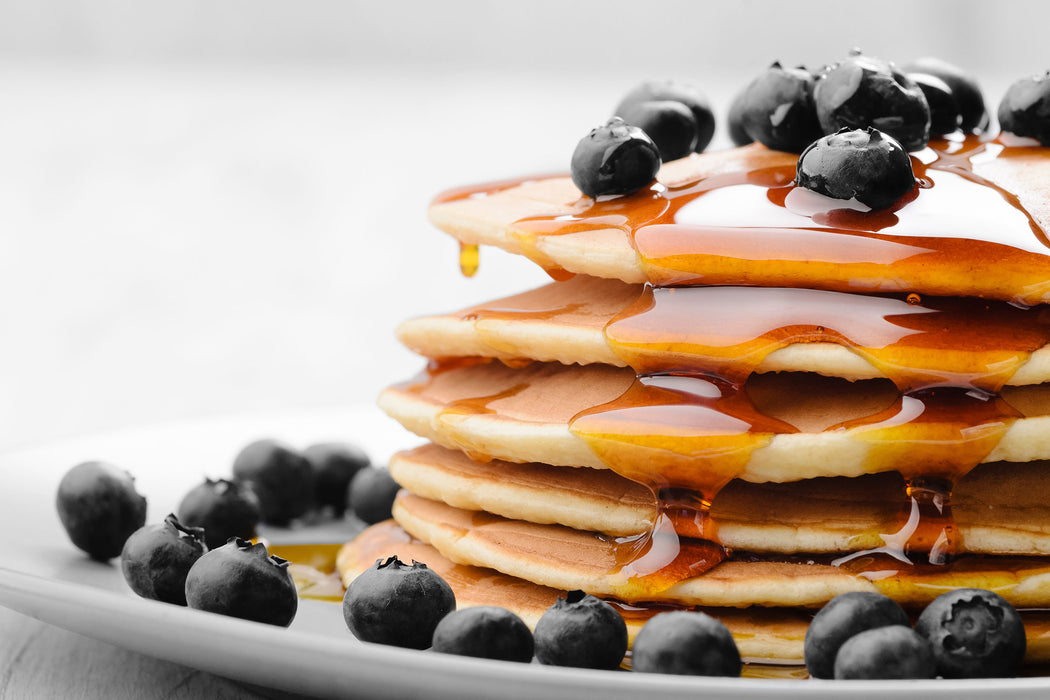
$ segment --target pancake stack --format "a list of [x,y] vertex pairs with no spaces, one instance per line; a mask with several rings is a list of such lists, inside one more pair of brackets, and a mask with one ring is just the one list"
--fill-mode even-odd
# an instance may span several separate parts
[[425,372],[382,393],[379,406],[429,444],[397,455],[389,468],[403,489],[395,504],[394,520],[374,526],[342,550],[339,565],[345,581],[390,553],[428,563],[453,584],[460,605],[496,604],[516,610],[531,624],[565,590],[580,589],[615,602],[634,632],[653,613],[674,608],[701,608],[726,622],[746,658],[799,663],[806,625],[820,605],[847,591],[881,591],[915,611],[952,586],[990,588],[1025,612],[1030,659],[1050,660],[1050,628],[1040,608],[1050,607],[1050,431],[1050,224],[1050,151],[962,137],[938,142],[913,155],[917,186],[890,209],[861,213],[793,186],[796,156],[755,145],[665,163],[654,185],[630,196],[583,197],[568,177],[525,179],[446,192],[430,207],[430,220],[460,241],[467,262],[486,244],[526,256],[545,268],[555,281],[539,289],[443,315],[409,320],[398,329],[401,342],[430,360]]

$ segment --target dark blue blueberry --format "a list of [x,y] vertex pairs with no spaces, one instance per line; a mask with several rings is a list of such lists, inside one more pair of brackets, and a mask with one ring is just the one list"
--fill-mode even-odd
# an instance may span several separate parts
[[814,87],[814,101],[819,121],[825,134],[833,133],[845,127],[852,129],[874,128],[893,136],[908,151],[920,150],[928,144],[930,127],[930,110],[922,90],[905,75],[889,63],[876,58],[855,53],[823,74]]
[[931,114],[930,136],[941,136],[955,132],[960,129],[961,117],[958,106],[950,88],[946,82],[939,77],[923,73],[907,73],[907,75],[922,91],[927,100]]
[[373,524],[392,517],[392,506],[400,487],[385,468],[369,467],[358,471],[350,482],[348,498],[350,509],[356,517],[368,524]]
[[320,443],[309,446],[303,451],[303,455],[310,463],[314,471],[315,503],[318,507],[330,507],[336,517],[341,517],[346,510],[349,483],[355,474],[371,464],[371,460],[361,447],[348,443]]
[[542,616],[534,629],[536,659],[542,664],[597,669],[614,669],[619,667],[627,651],[628,639],[626,624],[618,612],[606,602],[578,590],[568,592],[565,598],[559,598]]
[[803,68],[784,68],[776,61],[763,73],[752,81],[745,90],[743,97],[742,116],[743,126],[750,137],[772,149],[799,153],[823,134],[815,109],[812,95],[814,79],[811,73]]
[[430,646],[438,623],[456,607],[454,592],[443,578],[425,565],[417,562],[407,565],[394,556],[376,564],[353,580],[347,588],[343,601],[343,615],[348,629],[359,639],[370,642],[424,650]]
[[186,580],[186,599],[189,607],[243,619],[284,627],[289,626],[297,613],[298,597],[294,582],[288,568],[289,562],[279,557],[269,555],[265,545],[261,543],[254,544],[240,538],[233,538],[227,544],[206,553],[191,567]]
[[1026,650],[1026,637],[1022,620],[1014,608],[999,595],[983,589],[958,589],[940,595],[926,607],[916,622],[915,630],[929,641],[939,674],[948,678],[1011,677],[1016,675]]
[[893,625],[909,626],[910,620],[904,610],[892,599],[874,592],[851,592],[836,596],[817,613],[807,629],[804,644],[804,660],[810,675],[816,678],[833,679],[835,659],[840,647],[847,639],[866,630]]
[[749,135],[744,127],[743,121],[744,99],[746,94],[746,90],[737,94],[733,99],[730,105],[727,116],[727,121],[728,135],[735,146],[743,146],[751,143],[755,140]]
[[59,485],[56,498],[56,506],[60,520],[72,542],[95,560],[106,561],[120,554],[128,537],[145,524],[147,501],[135,489],[133,477],[127,472],[105,462],[92,461],[76,465],[65,474]]
[[966,133],[984,130],[988,126],[989,118],[982,91],[975,77],[956,66],[940,59],[929,57],[924,57],[902,66],[901,70],[907,74],[922,74],[934,76],[940,79],[949,87],[959,113],[959,127]]
[[201,528],[184,527],[175,515],[169,514],[162,523],[142,527],[130,536],[125,543],[121,557],[122,572],[130,588],[141,597],[186,606],[185,585],[187,574],[192,566],[208,549],[204,542],[204,532]]
[[998,108],[998,118],[1002,132],[1035,139],[1045,146],[1050,146],[1050,70],[1044,75],[1021,79],[1009,86]]
[[836,133],[822,138],[812,144],[799,156],[795,184],[835,199],[858,201],[872,209],[888,208],[916,185],[910,157],[895,139],[872,128],[854,130],[844,129]]
[[652,100],[641,102],[631,102],[623,106],[617,114],[628,124],[642,129],[657,146],[662,161],[667,162],[681,158],[693,152],[697,137],[697,128],[696,121],[688,107],[679,102],[668,100]]
[[715,121],[714,114],[705,95],[693,85],[673,80],[648,80],[636,86],[623,98],[615,111],[618,116],[628,104],[651,101],[673,101],[683,104],[692,112],[697,128],[697,136],[694,146],[695,152],[702,152],[711,142],[715,129]]
[[731,633],[720,621],[704,613],[698,612],[677,611],[659,614],[648,620],[638,634],[632,648],[632,670],[640,672],[711,676],[740,676],[742,668],[741,657]]
[[661,165],[659,150],[646,133],[637,127],[630,126],[619,117],[613,117],[605,125],[595,128],[577,144],[571,160],[571,174],[573,182],[586,196],[597,197],[604,195],[630,194],[653,182]]
[[185,495],[177,509],[178,517],[185,525],[203,528],[206,545],[212,549],[222,546],[232,537],[255,538],[257,525],[262,517],[259,500],[252,489],[247,485],[224,479],[206,479],[203,483],[195,487]]
[[314,478],[312,466],[303,456],[291,448],[273,440],[266,439],[256,441],[244,447],[236,457],[233,464],[233,476],[235,481],[249,484],[259,500],[262,522],[284,525],[306,513],[312,507],[314,491]]
[[934,678],[937,674],[934,658],[927,640],[906,625],[891,625],[863,631],[847,639],[839,649],[834,665],[834,679],[915,679]]
[[432,648],[437,652],[467,656],[528,663],[533,657],[534,643],[532,633],[522,619],[509,610],[493,606],[479,606],[451,612],[438,623],[433,635]]

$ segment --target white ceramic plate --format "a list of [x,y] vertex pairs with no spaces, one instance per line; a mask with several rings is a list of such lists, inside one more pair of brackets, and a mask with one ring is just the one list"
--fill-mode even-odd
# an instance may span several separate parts
[[[252,684],[320,697],[445,698],[604,698],[802,698],[825,697],[878,698],[1000,698],[1045,697],[1050,690],[1050,678],[1013,679],[1004,681],[836,682],[679,677],[557,668],[470,659],[359,643],[345,629],[338,604],[304,599],[292,628],[282,629],[140,599],[128,591],[117,565],[92,562],[69,543],[54,511],[54,495],[59,479],[70,466],[89,459],[106,459],[134,473],[138,488],[149,500],[149,522],[157,521],[174,508],[183,494],[206,476],[226,476],[236,450],[255,438],[271,436],[301,447],[315,441],[346,439],[364,445],[378,462],[413,440],[371,406],[325,413],[212,420],[125,431],[13,451],[0,456],[0,532],[4,533],[3,567],[0,571],[0,604],[55,625],[109,643]],[[338,541],[352,531],[347,524],[330,524],[310,529],[268,533],[272,540]]]

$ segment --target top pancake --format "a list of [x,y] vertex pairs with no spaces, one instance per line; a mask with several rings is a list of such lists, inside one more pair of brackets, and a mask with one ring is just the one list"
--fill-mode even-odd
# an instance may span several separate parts
[[[896,206],[869,219],[837,209],[842,203],[820,204],[824,209],[810,216],[796,213],[815,209],[811,202],[789,200],[787,208],[769,204],[775,193],[782,197],[790,185],[797,156],[753,146],[690,156],[664,165],[658,177],[661,187],[601,202],[582,196],[568,177],[542,178],[508,186],[479,187],[468,197],[462,192],[440,198],[430,207],[430,221],[466,244],[488,244],[527,256],[547,268],[635,282],[805,287],[843,291],[899,291],[948,296],[974,296],[1032,303],[1050,301],[1050,260],[1043,233],[1050,225],[1050,154],[1043,148],[1010,148],[968,141],[964,144],[940,142],[938,152],[927,148],[912,157],[923,185]],[[746,226],[740,224],[746,209]]]

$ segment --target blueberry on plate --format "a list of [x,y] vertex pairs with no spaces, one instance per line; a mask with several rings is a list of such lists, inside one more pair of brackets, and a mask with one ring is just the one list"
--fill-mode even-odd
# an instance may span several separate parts
[[680,103],[687,107],[693,115],[697,130],[696,141],[693,148],[697,152],[702,152],[711,142],[715,128],[714,114],[705,95],[697,88],[691,84],[672,80],[647,80],[634,87],[621,101],[614,113],[622,116],[621,112],[631,103],[654,101],[671,101]]
[[855,200],[873,209],[888,208],[916,185],[910,157],[898,142],[890,136],[870,127],[865,129],[850,130],[846,128],[817,140],[802,153],[798,160],[795,184],[826,196],[842,200]]
[[852,129],[874,128],[893,136],[908,151],[920,150],[928,144],[930,127],[930,110],[922,90],[903,73],[886,61],[858,53],[850,56],[825,72],[814,87],[814,101],[819,121],[825,134],[833,133],[845,127]]
[[629,125],[620,117],[613,117],[605,125],[595,128],[576,145],[571,161],[571,177],[576,186],[586,195],[594,198],[605,195],[630,194],[653,182],[661,165],[659,150],[648,135],[640,128]]
[[191,567],[208,549],[204,542],[204,531],[200,528],[182,526],[175,514],[169,514],[162,523],[144,526],[132,534],[125,543],[121,556],[122,573],[130,588],[140,597],[186,606],[185,585],[186,577]]
[[745,146],[755,141],[747,132],[743,123],[744,99],[747,91],[745,90],[738,93],[731,101],[727,116],[727,123],[728,135],[735,146]]
[[192,489],[184,496],[177,509],[179,520],[187,526],[203,528],[205,541],[210,549],[221,547],[232,537],[250,539],[256,536],[256,529],[261,517],[260,503],[253,490],[247,485],[224,479],[208,479]]
[[697,139],[697,128],[696,121],[691,111],[682,103],[669,100],[652,100],[648,101],[626,103],[617,113],[627,124],[641,128],[657,146],[662,161],[667,162],[681,158],[693,152]]
[[235,457],[232,470],[235,481],[250,484],[260,503],[262,522],[285,526],[292,520],[307,513],[312,505],[314,492],[313,470],[309,462],[300,453],[270,438],[253,442],[244,447]]
[[440,621],[435,629],[432,642],[432,649],[437,652],[475,657],[527,663],[532,660],[534,645],[532,633],[522,619],[508,609],[492,606],[479,606],[451,612]]
[[342,605],[344,620],[351,634],[363,641],[424,650],[431,645],[436,627],[443,618],[456,608],[455,594],[443,578],[424,564],[415,561],[409,566],[393,556],[385,560],[381,560],[353,580],[346,589]]
[[1036,139],[1044,146],[1050,146],[1050,70],[1044,75],[1025,78],[1017,81],[1009,86],[998,108],[998,115],[1001,131],[1017,136]]
[[929,641],[939,674],[947,678],[1011,677],[1016,675],[1026,650],[1026,637],[1022,620],[1012,605],[1000,596],[990,591],[979,589],[957,589],[938,596],[921,613],[915,625],[916,631]]
[[620,666],[628,648],[628,637],[626,624],[618,612],[606,602],[579,590],[567,592],[566,598],[559,598],[541,617],[534,630],[535,652],[537,660],[542,664],[597,669],[614,669]]
[[128,537],[145,524],[147,500],[136,491],[131,474],[107,462],[91,461],[76,465],[63,476],[57,491],[56,506],[60,520],[73,544],[98,561],[106,561],[120,554]]
[[949,88],[959,114],[959,126],[966,134],[982,130],[988,127],[989,117],[981,88],[973,75],[950,63],[934,57],[923,57],[902,66],[901,70],[911,78],[914,74],[933,76],[944,82]]
[[735,642],[728,629],[718,620],[702,612],[675,611],[659,614],[647,621],[638,634],[632,648],[632,670],[640,672],[711,676],[740,676],[742,668],[741,658]]
[[834,679],[920,679],[936,677],[937,671],[930,645],[925,638],[906,625],[891,625],[863,631],[847,639],[839,649],[834,662]]
[[290,625],[296,614],[298,606],[297,592],[288,568],[289,562],[274,555],[269,555],[265,545],[234,537],[228,543],[201,556],[190,569],[186,579],[185,589],[187,604],[191,608],[283,627]]
[[348,503],[354,515],[366,523],[373,524],[392,517],[392,506],[400,487],[386,468],[368,467],[357,472],[351,480],[348,489]]
[[815,615],[806,632],[804,643],[804,661],[810,675],[816,678],[830,679],[834,677],[835,658],[840,648],[847,639],[866,630],[893,625],[909,626],[910,620],[904,610],[894,601],[886,596],[872,592],[850,592],[836,596]]
[[772,149],[798,153],[823,134],[815,109],[812,95],[814,79],[811,73],[803,68],[783,68],[779,62],[774,62],[769,68],[750,83],[743,94],[742,119],[747,134],[753,139]]
[[315,503],[319,508],[330,507],[335,517],[342,517],[347,507],[347,499],[349,483],[355,474],[372,463],[370,458],[362,448],[351,443],[327,442],[308,446],[302,453],[314,470]]

